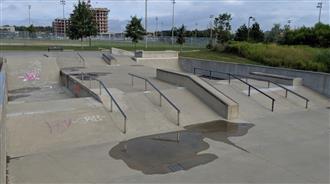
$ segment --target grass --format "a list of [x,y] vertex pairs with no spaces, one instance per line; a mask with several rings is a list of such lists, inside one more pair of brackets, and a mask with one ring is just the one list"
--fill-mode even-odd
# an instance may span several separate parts
[[186,52],[181,52],[179,56],[186,57],[201,59],[218,61],[231,62],[245,64],[260,64],[260,63],[235,55],[226,53],[216,52],[218,51],[213,51],[206,49],[201,49],[200,51]]

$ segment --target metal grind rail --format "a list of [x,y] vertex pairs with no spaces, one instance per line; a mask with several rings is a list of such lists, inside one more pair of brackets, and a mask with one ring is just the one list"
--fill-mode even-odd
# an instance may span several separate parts
[[107,55],[103,53],[102,56],[103,60],[105,60],[105,62],[110,63],[111,66],[111,58],[107,56]]
[[85,73],[81,73],[81,80],[82,80],[86,77],[84,76],[88,76],[88,77],[90,81],[90,87],[93,79],[99,83],[99,94],[101,97],[102,91],[102,87],[103,87],[110,98],[110,112],[113,112],[113,104],[115,104],[115,105],[118,109],[122,115],[124,119],[124,129],[123,133],[126,134],[127,130],[127,116],[117,102],[113,96],[107,88],[105,84],[100,80],[90,75]]
[[83,67],[85,67],[86,66],[85,61],[85,60],[78,51],[77,54],[79,58],[81,63],[82,62],[83,63]]
[[180,126],[180,112],[181,112],[179,108],[167,97],[148,79],[145,78],[137,75],[135,74],[128,73],[128,76],[129,74],[132,78],[131,80],[132,84],[133,87],[134,83],[134,78],[138,78],[144,80],[145,82],[145,92],[147,89],[147,84],[148,84],[154,88],[159,94],[160,95],[159,102],[161,107],[162,103],[162,98],[164,98],[177,112],[177,125]]
[[268,84],[268,88],[270,88],[270,84],[276,85],[277,86],[285,90],[285,98],[287,98],[289,92],[294,95],[301,98],[301,99],[305,100],[305,107],[307,110],[310,99],[309,101],[309,99],[286,87],[282,85],[275,82],[269,80],[261,79],[253,77],[240,75],[232,74],[223,72],[208,70],[200,68],[194,68],[194,73],[195,75],[197,70],[207,71],[211,79],[213,78],[212,75],[213,73],[217,73],[224,74],[228,76],[228,80],[230,84],[231,77],[235,76],[237,77],[246,78],[246,83],[248,79],[250,79],[267,82]]
[[214,71],[197,68],[194,68],[194,74],[196,74],[196,69],[207,71],[208,71],[210,75],[209,74],[210,79],[212,77],[212,73],[219,73],[228,75],[228,79],[230,84],[230,79],[231,77],[236,79],[243,83],[244,85],[245,83],[248,87],[248,96],[251,96],[251,88],[253,88],[254,89],[268,98],[272,101],[271,108],[272,113],[274,111],[275,99],[262,91],[245,81],[244,81],[238,77],[235,76],[235,75],[228,73]]

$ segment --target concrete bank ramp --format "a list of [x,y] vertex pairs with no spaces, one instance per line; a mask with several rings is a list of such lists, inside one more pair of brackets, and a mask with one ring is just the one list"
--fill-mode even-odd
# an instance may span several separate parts
[[6,127],[7,125],[8,145],[8,155],[11,157],[17,157],[36,153],[53,151],[67,148],[71,148],[102,143],[116,140],[121,138],[121,134],[119,128],[115,126],[111,117],[102,104],[91,98],[74,98],[76,99],[38,102],[19,104],[8,104]]
[[59,68],[57,64],[56,59],[51,57],[45,57],[41,55],[39,56],[22,58],[22,57],[9,56],[7,59],[8,67],[7,73],[8,79],[8,90],[12,90],[29,87],[35,87],[48,86],[52,84],[57,84],[59,81]]
[[157,79],[161,80],[177,85],[182,86],[186,88],[197,97],[206,104],[212,109],[225,119],[230,120],[237,119],[239,116],[239,104],[231,98],[220,91],[214,88],[203,80],[196,76],[180,72],[168,70],[161,69],[157,69]]

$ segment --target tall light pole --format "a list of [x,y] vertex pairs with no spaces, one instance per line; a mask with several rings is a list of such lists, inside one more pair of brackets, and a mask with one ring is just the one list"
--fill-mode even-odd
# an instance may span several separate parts
[[66,1],[64,0],[60,0],[61,3],[63,7],[63,22],[64,26],[63,29],[64,27],[63,32],[63,37],[65,40],[66,36],[66,27],[65,12],[65,7]]
[[210,20],[210,44],[213,45],[213,21],[214,15],[211,15],[209,16]]
[[174,20],[174,15],[175,11],[174,6],[175,8],[175,2],[176,4],[175,0],[172,0],[172,5],[173,3],[172,10],[172,45],[174,45],[174,23],[175,25]]
[[156,24],[155,37],[158,37],[158,19],[159,21],[158,16],[156,16],[155,20],[156,18]]
[[317,7],[319,10],[319,14],[318,21],[320,24],[321,20],[322,6],[323,5],[322,1],[318,3]]
[[145,48],[149,47],[148,46],[148,20],[147,22],[148,19],[147,14],[148,16],[147,11],[148,5],[147,4],[147,0],[145,0],[145,29],[146,33],[145,38]]
[[28,5],[29,19],[29,27],[31,24],[31,5]]
[[248,20],[248,36],[247,41],[251,40],[250,39],[250,23],[251,19],[253,21],[255,21],[255,18],[251,16],[250,16]]

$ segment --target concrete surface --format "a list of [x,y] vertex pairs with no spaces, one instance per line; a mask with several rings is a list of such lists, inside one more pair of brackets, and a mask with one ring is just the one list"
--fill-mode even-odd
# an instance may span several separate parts
[[[19,89],[21,85],[41,88],[50,84],[60,85],[59,78],[59,69],[64,68],[78,72],[82,71],[93,74],[99,79],[103,81],[128,116],[128,134],[121,134],[123,122],[117,109],[109,113],[109,98],[102,90],[100,95],[103,105],[92,98],[75,98],[69,93],[58,98],[57,93],[50,93],[49,98],[36,98],[37,91],[28,91],[31,96],[24,100],[9,103],[6,116],[6,125],[8,133],[8,171],[9,183],[329,183],[329,130],[330,106],[329,99],[303,86],[291,87],[311,100],[309,109],[305,109],[302,99],[289,95],[288,99],[284,98],[283,91],[273,86],[269,89],[261,81],[249,81],[276,99],[275,112],[269,110],[269,100],[253,90],[251,97],[246,96],[247,87],[235,80],[229,85],[227,80],[207,80],[215,87],[238,102],[240,106],[240,117],[228,126],[218,114],[188,89],[161,81],[156,78],[156,68],[138,64],[128,56],[115,55],[117,62],[113,67],[102,62],[100,53],[79,52],[86,59],[83,65],[75,53],[47,53],[50,57],[44,57],[42,52],[5,52],[1,54],[8,58],[9,75],[8,84],[13,89]],[[143,166],[147,167],[152,160],[147,159],[149,154],[154,158],[176,160],[176,155],[198,155],[195,157],[187,156],[186,160],[157,166],[166,167],[170,164],[171,172],[164,174],[144,174],[142,170],[131,168],[126,161],[112,155],[112,150],[121,145],[126,145],[118,154],[125,154],[141,165],[130,150],[140,150],[145,154]],[[181,109],[181,127],[175,124],[175,111],[163,101],[163,105],[159,107],[159,95],[150,87],[145,92],[143,80],[135,79],[133,87],[128,73],[134,73],[148,78],[170,99]],[[206,127],[192,131],[198,138],[189,138],[187,145],[162,135],[166,133],[188,131],[193,126],[215,120],[222,129],[219,131]],[[17,79],[22,73],[15,73],[15,67],[22,71],[35,63],[47,70],[54,67],[57,72],[42,73],[39,80],[23,82]],[[152,150],[160,143],[172,147],[174,152],[166,149],[167,156]],[[98,95],[98,85],[93,81],[84,80],[80,82]],[[205,150],[191,154],[187,148],[199,145],[201,136]],[[148,144],[143,143],[133,144],[133,140],[147,140]],[[202,158],[202,164],[195,165],[195,158]],[[202,157],[206,155],[212,155],[212,160]],[[202,136],[209,130],[210,136]],[[176,140],[187,140],[184,136]],[[19,60],[27,60],[19,65]],[[184,164],[190,169],[181,168]],[[81,68],[84,64],[87,68]]]

